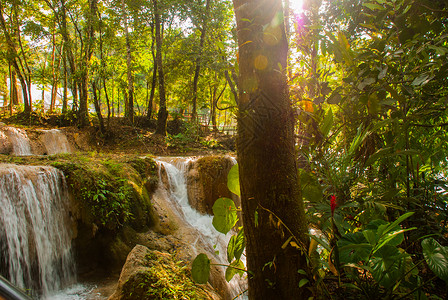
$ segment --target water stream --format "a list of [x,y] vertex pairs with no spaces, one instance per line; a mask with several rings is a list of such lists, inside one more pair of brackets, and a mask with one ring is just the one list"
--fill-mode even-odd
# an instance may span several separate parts
[[49,130],[42,130],[43,133],[40,138],[42,141],[46,149],[46,154],[49,155],[61,153],[68,153],[72,152],[71,147],[69,143],[65,134],[61,130],[57,129],[53,129]]
[[12,154],[19,156],[32,155],[30,144],[30,141],[27,134],[25,130],[13,127],[7,127],[6,126],[5,131],[11,142],[13,147],[13,151]]
[[[0,164],[0,273],[15,285],[26,290],[35,297],[48,300],[79,299],[101,299],[100,295],[91,295],[95,287],[77,284],[76,279],[75,264],[71,250],[72,226],[68,208],[68,191],[62,172],[52,167],[36,166],[23,166],[8,164]],[[188,201],[186,178],[189,163],[194,159],[190,158],[160,158],[158,162],[159,166],[159,178],[165,178],[165,183],[160,179],[161,184],[154,197],[171,207],[182,223],[178,234],[183,241],[192,247],[192,258],[205,249],[214,263],[227,264],[226,255],[226,247],[231,234],[225,236],[214,229],[212,223],[212,216],[201,214],[191,207]],[[246,280],[236,275],[229,283],[232,298],[246,289]],[[189,234],[185,234],[187,226]],[[222,275],[226,270],[222,268]]]
[[53,167],[24,166],[1,164],[0,169],[0,273],[15,285],[24,289],[35,296],[39,295],[44,297],[75,282],[75,265],[71,249],[71,226],[67,208],[68,202],[68,193],[63,173]]
[[[194,159],[190,158],[169,158],[159,159],[159,178],[164,178],[162,172],[166,172],[169,187],[165,187],[168,192],[167,200],[170,201],[177,212],[185,221],[188,224],[196,230],[197,234],[193,240],[189,241],[193,246],[198,245],[209,250],[209,253],[215,253],[214,257],[210,257],[214,263],[228,265],[226,257],[227,245],[232,233],[225,235],[215,230],[212,224],[213,217],[209,215],[205,215],[201,214],[191,207],[188,201],[188,197],[186,180],[186,176],[188,165]],[[245,279],[236,275],[229,283],[232,298],[238,295],[247,289],[247,283]],[[244,294],[237,299],[247,299]],[[222,268],[223,274],[226,270]],[[194,253],[195,256],[200,253]],[[241,258],[244,260],[244,256]]]

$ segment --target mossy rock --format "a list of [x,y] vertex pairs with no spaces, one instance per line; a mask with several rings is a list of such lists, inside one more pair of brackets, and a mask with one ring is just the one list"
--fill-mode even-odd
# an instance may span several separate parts
[[197,285],[192,281],[190,272],[187,266],[182,262],[177,260],[173,255],[157,251],[152,251],[141,245],[137,245],[129,255],[123,268],[121,273],[119,283],[116,292],[109,298],[113,300],[150,299],[220,299],[210,286],[201,286]]

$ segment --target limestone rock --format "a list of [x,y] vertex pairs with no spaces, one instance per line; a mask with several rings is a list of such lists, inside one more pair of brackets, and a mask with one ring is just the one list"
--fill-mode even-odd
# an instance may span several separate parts
[[213,214],[212,208],[215,201],[221,197],[227,197],[233,199],[238,207],[240,204],[238,197],[230,192],[227,187],[227,175],[234,163],[230,157],[226,156],[206,156],[198,159],[190,164],[188,170],[187,178],[188,194],[188,198],[190,205],[203,214]]

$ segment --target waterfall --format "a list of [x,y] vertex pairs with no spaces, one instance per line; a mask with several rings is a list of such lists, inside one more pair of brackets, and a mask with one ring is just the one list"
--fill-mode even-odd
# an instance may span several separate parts
[[6,133],[12,144],[13,148],[13,152],[12,154],[19,156],[32,155],[31,151],[30,142],[30,141],[27,134],[25,130],[13,127],[8,127],[6,128],[5,129]]
[[[159,178],[160,182],[159,186],[166,189],[168,200],[186,224],[188,224],[197,231],[193,241],[188,241],[194,245],[199,244],[204,248],[208,249],[208,253],[219,253],[212,257],[208,257],[213,259],[215,263],[228,265],[226,256],[228,240],[230,240],[231,234],[224,235],[215,230],[212,224],[213,217],[209,215],[202,215],[189,205],[188,198],[186,176],[188,165],[193,159],[191,158],[176,158],[166,159],[158,158],[159,170]],[[247,283],[245,279],[240,279],[238,274],[229,283],[232,298],[238,295],[247,288]],[[246,298],[246,296],[242,296],[238,299]],[[200,253],[192,253],[196,255]]]
[[42,141],[46,149],[46,154],[50,155],[54,154],[63,153],[68,153],[72,152],[71,147],[65,135],[61,130],[57,129],[53,129],[49,130],[42,130],[43,134],[40,138]]
[[40,295],[44,297],[70,284],[75,282],[75,265],[71,250],[71,224],[68,212],[68,192],[63,174],[58,170],[52,167],[24,166],[1,164],[0,172],[0,273],[15,285],[25,289],[30,289],[33,295]]

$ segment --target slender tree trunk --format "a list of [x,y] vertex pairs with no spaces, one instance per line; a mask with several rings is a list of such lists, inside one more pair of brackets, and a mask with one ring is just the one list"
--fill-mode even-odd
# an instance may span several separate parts
[[28,93],[27,84],[23,68],[21,69],[18,62],[19,58],[17,51],[16,45],[12,39],[7,27],[6,22],[3,16],[3,8],[2,1],[0,1],[0,24],[3,31],[8,53],[8,58],[11,65],[12,65],[21,84],[23,95],[24,108],[24,112],[27,114],[31,113],[31,109],[28,97]]
[[[238,36],[240,76],[239,81],[239,107],[237,148],[239,167],[244,230],[246,238],[247,267],[249,272],[249,299],[289,299],[307,299],[310,295],[307,286],[299,287],[299,281],[305,277],[297,272],[301,269],[308,271],[306,256],[309,242],[307,224],[299,186],[294,143],[294,114],[289,102],[289,94],[285,72],[288,48],[285,33],[281,0],[234,0]],[[300,249],[289,243],[282,247],[290,236]]]
[[166,106],[166,96],[165,87],[163,66],[162,57],[162,43],[161,26],[160,13],[158,9],[158,4],[157,0],[152,0],[154,8],[154,16],[156,36],[156,59],[158,71],[159,93],[159,105],[158,118],[157,125],[155,133],[161,135],[166,136],[166,123],[168,114]]
[[7,82],[8,76],[10,73],[10,66],[8,66],[9,74],[7,73],[5,73],[3,79],[4,87],[5,87],[3,91],[2,89],[3,97],[3,109],[5,109],[8,104],[8,98],[9,92],[7,86],[8,86]]
[[106,80],[106,64],[103,56],[103,36],[102,38],[103,32],[102,34],[103,22],[101,16],[101,14],[99,14],[99,38],[100,44],[99,42],[100,52],[101,68],[100,75],[102,82],[106,99],[107,107],[108,111],[107,118],[107,128],[109,131],[110,127],[110,121],[111,111],[109,97],[107,89]]
[[121,91],[119,87],[118,89],[118,93],[117,104],[117,117],[121,116],[120,115],[120,95]]
[[19,104],[18,93],[18,88],[16,72],[14,68],[11,68],[10,74],[10,103],[13,105],[17,105]]
[[151,89],[148,103],[147,114],[148,119],[151,120],[152,117],[153,107],[154,98],[156,85],[157,85],[157,66],[156,55],[154,46],[155,42],[154,31],[154,21],[151,25],[151,35],[152,37],[151,52],[153,60],[153,69],[152,78]]
[[68,84],[67,67],[67,63],[66,54],[64,50],[63,55],[63,77],[64,75],[63,82],[63,94],[62,109],[62,113],[66,113],[67,109],[68,99]]
[[100,102],[97,92],[98,92],[97,87],[95,81],[92,81],[91,86],[92,86],[92,90],[94,101],[94,105],[97,116],[99,121],[100,127],[100,132],[104,135],[106,131],[105,130],[104,122],[101,111]]
[[224,72],[227,83],[228,83],[231,90],[232,94],[234,97],[235,103],[238,104],[238,92],[236,88],[234,83],[231,78],[228,71],[226,69]]
[[[60,66],[62,58],[61,52],[63,51],[62,45],[61,44],[59,54],[57,59],[54,57],[52,68],[53,75],[52,82],[51,102],[50,109],[51,112],[55,110],[56,103],[57,97],[57,93],[59,84],[60,72]],[[53,40],[54,46],[54,52],[57,49],[56,45],[55,36]]]
[[89,63],[93,53],[95,38],[94,34],[96,21],[97,9],[97,0],[89,0],[89,9],[86,16],[87,23],[86,32],[86,36],[82,61],[81,73],[80,86],[80,101],[79,105],[78,118],[80,126],[82,127],[87,125],[89,121],[88,112],[88,95],[89,73]]
[[52,39],[52,52],[51,57],[52,77],[52,84],[51,95],[50,106],[49,110],[51,113],[54,109],[55,105],[55,100],[56,94],[55,92],[57,88],[57,85],[55,88],[56,80],[56,69],[55,65],[56,57],[55,59],[56,46],[55,33],[53,28]]
[[205,42],[209,15],[210,8],[210,4],[211,0],[206,0],[206,6],[203,21],[202,19],[202,24],[200,40],[196,61],[196,65],[195,70],[193,82],[193,88],[192,111],[192,121],[195,122],[197,121],[197,93],[199,77],[201,65],[202,55],[203,50]]
[[59,25],[60,27],[62,37],[64,41],[64,53],[66,61],[65,64],[68,60],[69,69],[65,68],[65,69],[70,71],[68,74],[69,79],[72,86],[72,98],[73,96],[72,110],[77,109],[78,105],[78,92],[77,88],[78,82],[78,78],[75,76],[76,72],[76,65],[72,48],[72,43],[67,27],[67,15],[65,5],[65,0],[61,0],[60,21]]
[[111,109],[109,97],[106,85],[106,81],[104,77],[103,78],[103,84],[106,100],[108,112],[107,117],[107,128],[110,129],[110,123],[111,113]]
[[20,54],[22,54],[22,58],[19,56],[16,57],[21,67],[22,72],[21,77],[22,75],[26,84],[24,86],[21,81],[25,109],[25,113],[31,113],[32,109],[31,81],[31,70],[29,66],[27,56],[25,51],[23,47],[20,28],[21,28],[21,21],[19,21],[17,8],[19,3],[13,2],[13,6],[14,14],[13,14],[15,22],[15,28],[16,40],[18,41],[18,45],[20,49]]
[[114,111],[115,111],[114,109],[115,89],[114,81],[112,79],[112,97],[111,101],[112,115],[112,119],[114,116]]
[[132,72],[132,54],[129,35],[128,22],[128,17],[126,12],[125,1],[123,0],[121,1],[122,7],[124,25],[127,55],[127,70],[128,90],[127,95],[128,93],[125,115],[132,125],[134,122],[134,78]]

